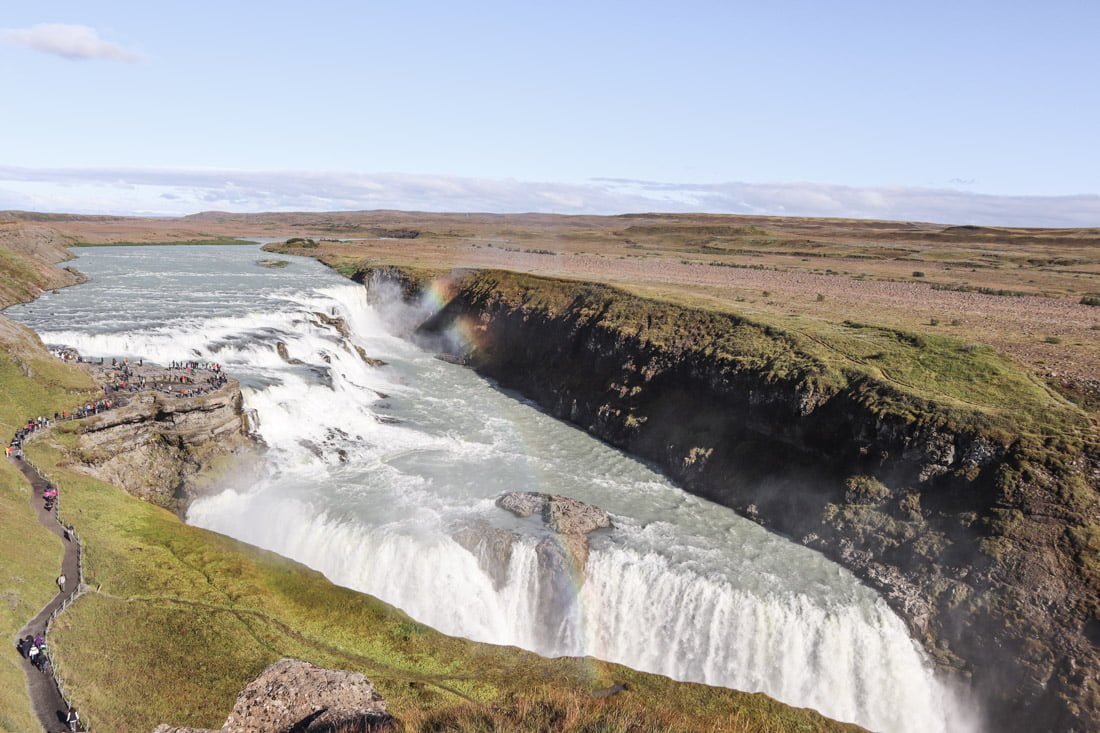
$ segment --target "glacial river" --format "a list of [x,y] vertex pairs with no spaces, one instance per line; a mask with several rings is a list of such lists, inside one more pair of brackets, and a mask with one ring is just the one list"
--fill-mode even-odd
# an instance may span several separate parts
[[[723,508],[684,492],[652,469],[500,390],[468,369],[442,362],[407,339],[410,329],[436,305],[429,300],[412,308],[386,292],[369,292],[312,261],[294,257],[285,269],[264,269],[255,262],[269,256],[253,247],[84,248],[75,264],[91,281],[7,310],[7,315],[34,328],[47,343],[73,346],[86,355],[143,357],[163,362],[192,358],[220,362],[243,383],[246,405],[258,414],[260,435],[268,446],[261,477],[228,482],[219,494],[192,504],[187,521],[284,554],[323,572],[331,581],[384,599],[443,632],[486,642],[517,645],[545,655],[588,655],[680,679],[755,691],[877,730],[920,732],[975,730],[969,705],[934,674],[928,660],[884,601],[838,565]],[[515,490],[558,493],[598,505],[613,514],[614,528],[595,533],[582,584],[547,576],[534,551],[545,530],[534,521],[516,519],[493,504],[498,494]],[[455,532],[481,522],[521,533],[506,567],[492,568],[454,540]],[[350,341],[314,313],[343,317],[351,328]],[[369,367],[352,345],[387,363]],[[275,350],[279,341],[300,364],[287,364]]]

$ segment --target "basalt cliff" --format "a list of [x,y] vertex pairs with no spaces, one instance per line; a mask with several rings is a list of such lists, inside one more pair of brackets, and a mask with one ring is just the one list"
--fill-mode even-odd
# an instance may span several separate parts
[[[1100,457],[1086,427],[1069,435],[1018,433],[988,415],[947,408],[912,395],[873,375],[824,363],[794,335],[729,314],[655,302],[604,286],[498,272],[477,272],[455,278],[450,301],[419,330],[423,336],[464,333],[457,356],[479,372],[615,446],[658,465],[687,490],[727,506],[838,561],[882,593],[937,662],[972,686],[992,730],[1097,730],[1100,726],[1100,631],[1097,562]],[[391,271],[358,274],[358,279],[400,276]]]

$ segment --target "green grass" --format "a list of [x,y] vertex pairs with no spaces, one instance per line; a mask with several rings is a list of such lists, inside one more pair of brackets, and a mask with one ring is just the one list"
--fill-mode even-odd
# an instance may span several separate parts
[[4,642],[4,652],[0,661],[0,730],[15,733],[37,729],[38,723],[31,710],[26,692],[24,675],[12,645],[18,632],[54,595],[56,588],[53,583],[61,564],[62,548],[60,540],[38,523],[29,498],[29,487],[22,475],[12,464],[5,460],[0,463],[0,559],[0,628]]
[[173,246],[196,245],[204,246],[225,245],[254,245],[258,242],[232,237],[219,237],[208,239],[147,242],[130,242],[126,241],[112,242],[76,242],[68,246],[75,247],[104,247],[127,246]]
[[[408,730],[479,730],[485,715],[502,723],[496,730],[538,730],[540,716],[570,714],[593,730],[650,730],[646,722],[681,721],[669,730],[855,730],[830,722],[814,712],[790,708],[761,695],[681,683],[589,659],[546,659],[512,648],[480,644],[439,634],[377,599],[332,585],[322,575],[281,557],[180,522],[172,513],[135,499],[116,488],[60,468],[65,450],[37,441],[29,452],[64,487],[66,519],[75,523],[87,549],[88,581],[96,590],[63,615],[55,628],[55,657],[78,706],[99,730],[146,731],[158,723],[220,726],[239,690],[270,662],[288,655],[326,666],[361,671],[375,683],[396,716],[407,718]],[[625,681],[632,691],[604,701],[591,698],[591,691]],[[635,722],[632,727],[610,727],[615,719]],[[443,720],[459,721],[458,727],[438,728]]]
[[[62,547],[59,539],[39,524],[31,503],[28,483],[12,463],[2,459],[0,466],[0,628],[6,646],[0,660],[0,730],[18,732],[36,729],[38,724],[31,711],[23,674],[11,645],[19,629],[54,596],[54,581],[61,563]],[[4,445],[27,418],[77,404],[86,396],[90,381],[83,373],[68,368],[48,355],[32,334],[0,318],[0,396],[0,435]]]

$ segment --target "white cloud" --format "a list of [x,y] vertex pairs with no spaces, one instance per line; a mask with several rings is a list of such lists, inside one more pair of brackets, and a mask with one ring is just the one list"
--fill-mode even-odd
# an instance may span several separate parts
[[331,172],[251,171],[172,169],[86,168],[38,169],[0,166],[0,209],[26,208],[31,201],[35,210],[84,213],[176,215],[214,209],[237,211],[301,211],[391,209],[432,211],[547,212],[574,214],[610,214],[651,211],[820,216],[1010,226],[1100,226],[1100,195],[1034,196],[999,196],[952,189],[905,187],[855,187],[805,182],[684,184],[622,179],[597,179],[578,184],[386,173],[362,174]]
[[72,60],[87,60],[94,59],[128,63],[135,63],[142,60],[140,56],[104,39],[100,38],[96,29],[84,25],[62,24],[38,24],[29,28],[0,30],[0,38],[10,44],[26,47],[40,52],[59,56]]

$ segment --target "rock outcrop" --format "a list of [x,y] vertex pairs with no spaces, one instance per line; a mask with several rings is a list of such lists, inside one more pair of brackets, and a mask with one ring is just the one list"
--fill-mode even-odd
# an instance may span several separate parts
[[[584,582],[589,550],[587,535],[596,530],[613,526],[607,512],[597,507],[568,497],[531,492],[509,492],[498,498],[495,504],[521,518],[539,516],[544,524],[552,531],[553,535],[541,538],[536,547],[540,572],[550,579],[571,579],[574,586],[578,587]],[[553,603],[558,596],[556,591],[551,590],[545,604]]]
[[192,499],[212,489],[212,484],[227,471],[249,467],[255,455],[256,445],[247,433],[247,422],[242,411],[242,396],[236,379],[216,391],[191,397],[172,397],[155,391],[132,394],[124,406],[100,414],[85,421],[75,450],[71,454],[74,468],[121,487],[138,497],[176,511],[183,511]]
[[452,535],[453,539],[477,558],[480,567],[491,579],[495,589],[499,591],[506,583],[514,546],[519,537],[514,531],[491,526],[486,521],[479,521],[471,525],[459,528]]
[[[496,505],[521,518],[537,516],[549,533],[543,533],[536,546],[540,576],[547,581],[548,595],[552,597],[554,585],[570,580],[576,587],[583,583],[589,548],[587,535],[595,530],[612,526],[610,516],[602,509],[568,497],[531,492],[510,492],[498,497]],[[486,522],[481,521],[459,529],[452,534],[452,538],[477,558],[481,568],[491,579],[498,590],[506,583],[508,570],[515,544],[519,539],[519,534],[511,530],[492,526]]]
[[276,351],[281,359],[288,364],[293,365],[302,365],[305,363],[302,360],[292,357],[289,354],[288,348],[285,342],[281,341],[277,341],[275,345]]
[[152,733],[333,733],[341,731],[366,733],[391,730],[393,721],[387,712],[384,700],[365,676],[359,673],[321,668],[307,662],[285,658],[272,664],[241,692],[223,727],[216,731],[160,725]]
[[550,529],[556,533],[568,535],[584,535],[601,528],[608,528],[612,526],[610,517],[606,511],[594,506],[568,497],[531,492],[509,492],[497,498],[496,505],[522,518],[539,515]]
[[1025,440],[985,430],[981,419],[958,423],[938,408],[861,373],[826,374],[824,365],[781,331],[725,314],[645,301],[608,287],[487,271],[469,276],[455,290],[453,299],[421,328],[435,335],[457,324],[480,333],[475,350],[458,355],[474,369],[611,444],[659,465],[686,490],[727,506],[838,561],[880,591],[909,624],[913,634],[941,664],[969,676],[994,729],[1082,731],[1100,729],[1100,588],[1095,539],[1100,520],[1100,450],[1069,437]]

